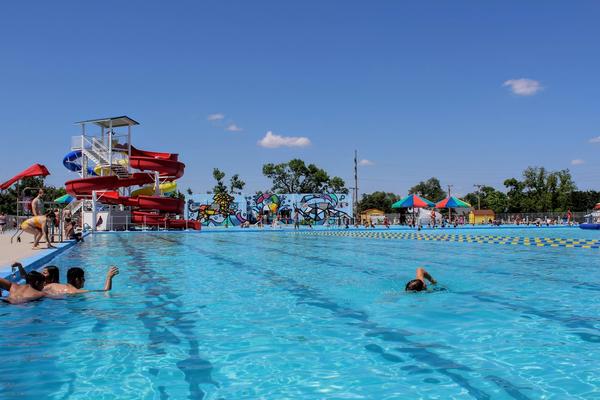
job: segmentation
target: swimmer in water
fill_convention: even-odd
[[[44,283],[44,277],[38,271],[33,271],[27,274],[26,284],[21,285],[2,278],[0,278],[0,288],[9,291],[9,296],[4,300],[11,304],[21,304],[40,299],[46,295],[42,290]],[[17,268],[17,265],[13,264],[13,268]]]
[[[437,281],[423,268],[419,267],[416,271],[416,278],[408,282],[405,287],[405,291],[422,291],[427,289],[427,286],[425,282],[425,279],[429,281],[433,285],[437,284]]]
[[[44,279],[44,286],[54,283],[59,283],[59,268],[53,265],[49,265],[44,267],[41,272]],[[22,264],[18,262],[13,262],[13,268],[18,268],[21,277],[27,281],[29,275],[24,268]]]
[[[110,266],[106,276],[105,285],[103,290],[90,290],[82,289],[85,282],[84,271],[78,267],[70,268],[67,273],[67,284],[63,284],[55,283],[47,285],[42,289],[49,295],[57,296],[55,295],[75,294],[84,293],[93,291],[97,292],[106,291],[110,291],[112,288],[112,281],[113,277],[119,274],[119,269],[114,266]]]

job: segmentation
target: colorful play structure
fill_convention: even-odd
[[[200,229],[200,222],[187,220],[181,217],[184,211],[185,200],[167,195],[176,191],[176,180],[183,176],[185,167],[176,154],[139,150],[132,145],[132,127],[140,124],[127,116],[106,118],[76,122],[81,126],[81,135],[72,138],[71,150],[63,159],[63,164],[68,170],[79,173],[79,178],[65,182],[66,192],[78,200],[69,205],[72,214],[82,212],[82,223],[93,230],[128,230],[132,227],[156,227],[166,229]],[[100,128],[95,134],[90,132],[90,128]]]

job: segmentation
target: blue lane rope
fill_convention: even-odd
[[[554,247],[577,248],[596,249],[600,248],[600,239],[587,239],[536,237],[507,236],[493,235],[446,234],[441,234],[390,232],[369,232],[363,231],[357,232],[347,231],[301,231],[293,233],[295,234],[322,236],[354,237],[382,239],[398,239],[428,241],[440,241],[483,244],[518,245],[537,247]]]

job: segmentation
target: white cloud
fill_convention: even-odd
[[[239,132],[243,130],[242,128],[238,126],[234,123],[230,123],[225,129],[228,131],[233,132]]]
[[[571,164],[574,165],[581,165],[585,163],[586,162],[582,159],[575,159],[571,161]]]
[[[366,159],[361,159],[358,163],[359,166],[373,166],[374,164],[374,162],[370,160]]]
[[[520,79],[511,79],[504,82],[502,86],[508,86],[514,94],[521,96],[530,96],[534,95],[538,92],[543,89],[539,81],[531,79],[522,78]]]
[[[600,143],[600,136],[596,136],[598,137],[594,137],[589,140],[589,143]]]
[[[275,134],[271,131],[268,131],[264,137],[258,142],[259,145],[266,148],[293,147],[305,147],[311,144],[310,140],[306,137],[283,136]]]
[[[225,115],[221,113],[216,113],[208,115],[207,120],[210,121],[216,121],[223,120],[225,117]]]

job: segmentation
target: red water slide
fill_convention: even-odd
[[[98,199],[101,203],[123,205],[137,207],[140,211],[132,211],[132,223],[136,223],[148,225],[157,225],[177,228],[190,227],[194,229],[200,229],[198,221],[173,220],[166,218],[163,214],[154,212],[146,212],[150,210],[156,210],[163,213],[171,213],[182,214],[184,209],[184,200],[167,197],[151,196],[144,196],[132,197],[122,196],[114,190],[125,187],[138,186],[154,183],[154,174],[141,172],[132,174],[126,178],[115,176],[88,177],[65,182],[66,192],[79,198],[92,196],[92,191],[97,191]],[[157,171],[161,177],[173,180],[182,177],[186,165],[179,161],[177,154],[154,152],[140,150],[132,146],[129,163],[132,168],[143,171]]]

